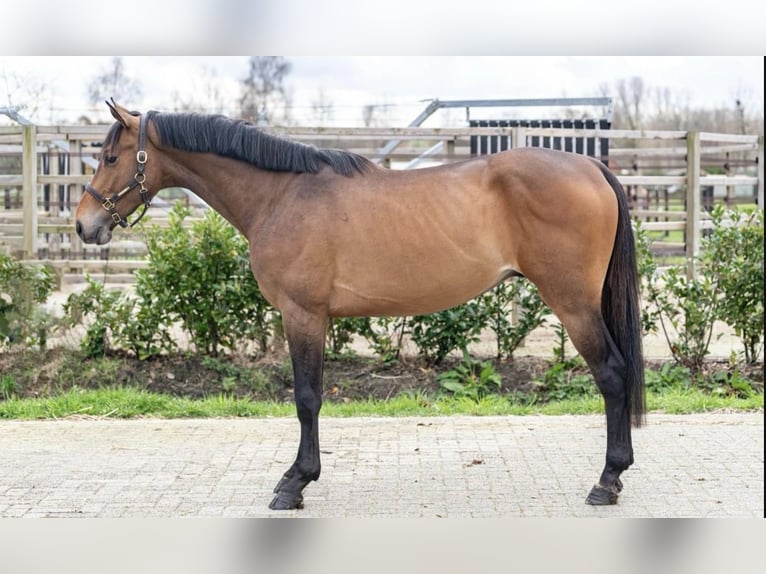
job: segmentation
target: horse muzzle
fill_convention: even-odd
[[[77,234],[84,243],[102,245],[109,243],[112,237],[112,232],[111,225],[107,224],[85,225],[82,221],[78,219],[75,225]]]

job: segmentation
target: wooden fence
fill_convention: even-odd
[[[653,248],[660,255],[698,255],[701,235],[706,226],[705,210],[714,202],[764,204],[764,136],[698,132],[518,127],[418,128],[316,128],[282,127],[270,131],[319,146],[341,148],[360,153],[391,169],[410,169],[459,161],[471,157],[471,137],[506,137],[518,148],[562,138],[594,138],[609,143],[609,164],[631,196],[632,213],[654,234]],[[74,215],[84,184],[90,181],[102,141],[109,126],[26,126],[0,127],[0,250],[30,261],[45,262],[60,270],[66,281],[82,280],[82,273],[109,274],[112,281],[132,280],[131,272],[145,264],[146,250],[139,233],[131,235],[118,231],[110,246],[84,246],[74,232]],[[191,204],[203,205],[185,190],[164,190],[148,212],[152,222],[163,225],[167,220],[167,210],[174,198],[182,197]]]

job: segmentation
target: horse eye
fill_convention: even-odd
[[[118,158],[117,156],[109,155],[108,155],[104,157],[104,163],[107,165],[113,165],[117,162]]]

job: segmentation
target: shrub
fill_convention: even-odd
[[[682,366],[671,362],[664,362],[659,370],[646,369],[646,387],[648,391],[659,393],[673,389],[682,388],[689,385],[688,384],[691,379],[691,374],[688,368]]]
[[[647,232],[637,223],[636,228],[637,259],[642,291],[648,303],[642,307],[642,325],[644,333],[657,331],[659,327],[677,364],[689,369],[693,374],[699,373],[710,344],[715,320],[716,287],[708,277],[700,276],[691,280],[687,276],[687,265],[675,265],[663,270],[658,267],[650,248],[650,243]]]
[[[764,316],[764,219],[762,209],[748,215],[736,209],[728,211],[718,204],[710,214],[714,227],[713,233],[705,238],[700,272],[714,277],[719,294],[717,316],[734,330],[743,342],[746,363],[756,362],[759,355],[763,338]]]
[[[700,373],[712,339],[714,323],[720,319],[733,328],[744,344],[746,361],[751,362],[756,359],[761,347],[764,311],[763,302],[764,287],[763,256],[763,213],[758,211],[748,217],[736,210],[728,211],[717,205],[710,214],[714,229],[703,238],[697,276],[691,279],[687,275],[687,266],[673,266],[660,273],[648,250],[645,234],[638,233],[639,243],[645,250],[639,264],[644,273],[642,285],[653,310],[644,312],[645,329],[648,322],[655,320],[660,326],[673,356],[679,364],[689,368],[694,376]]]
[[[375,353],[386,363],[398,360],[401,352],[403,340],[407,327],[408,321],[408,317],[379,317],[370,320],[369,327],[361,333]]]
[[[6,255],[0,253],[0,348],[6,345],[16,344],[45,346],[48,331],[54,322],[42,305],[53,290],[53,274],[49,268],[44,266],[30,265],[17,261]]]
[[[680,364],[688,368],[695,374],[700,372],[712,338],[714,323],[716,319],[719,297],[717,281],[709,276],[703,275],[691,279],[686,276],[686,268],[675,266],[666,270],[662,277],[660,287],[654,286],[653,303],[657,306],[660,325],[674,359]]]
[[[116,303],[121,294],[116,291],[107,291],[102,284],[91,279],[91,277],[86,275],[86,288],[80,292],[70,294],[64,306],[65,324],[69,327],[84,324],[89,319],[84,335],[80,342],[80,346],[87,357],[104,356],[110,345],[110,339],[109,335],[110,327],[116,323],[114,316]]]
[[[459,398],[469,398],[477,402],[486,396],[500,389],[501,385],[501,377],[495,370],[491,362],[487,361],[479,361],[472,358],[464,349],[462,361],[452,369],[442,373],[438,377],[439,386]]]
[[[598,389],[592,376],[584,372],[584,367],[571,361],[553,363],[542,379],[535,379],[536,392],[544,401],[560,401],[564,400],[598,396]]]
[[[137,300],[129,296],[123,290],[106,290],[104,285],[86,276],[86,288],[80,292],[71,294],[64,306],[66,326],[85,325],[85,333],[80,343],[81,350],[89,357],[104,356],[108,351],[118,348],[132,351],[140,359],[147,359],[163,351],[173,351],[176,347],[166,329],[162,329],[160,324],[161,316],[151,306],[141,306]]]
[[[203,219],[186,227],[183,222],[190,212],[178,202],[171,211],[168,228],[152,227],[147,232],[147,244],[150,256],[148,266],[136,273],[136,291],[142,309],[148,307],[163,312],[162,324],[169,325],[179,321],[197,351],[214,356],[224,349],[233,349],[244,341],[255,341],[261,350],[266,350],[272,330],[274,310],[264,299],[250,270],[247,240],[221,216],[212,210],[207,211]]]
[[[465,351],[468,345],[479,341],[479,335],[487,323],[487,315],[484,307],[477,298],[461,305],[433,314],[415,316],[410,320],[411,338],[418,348],[420,353],[429,364],[437,364],[441,362],[453,351]]]
[[[550,310],[540,298],[536,287],[530,282],[524,278],[503,282],[482,296],[481,300],[486,316],[487,325],[495,335],[497,348],[496,357],[510,359],[515,351],[532,331],[546,322],[546,316],[550,314]],[[516,320],[511,320],[514,313]]]
[[[657,298],[656,285],[656,275],[658,271],[657,263],[651,249],[651,242],[648,233],[639,220],[633,220],[637,262],[637,267],[640,283],[639,283],[641,294],[650,304],[641,306],[642,329],[643,334],[656,333],[659,323],[659,314],[654,302]]]
[[[331,359],[339,357],[349,350],[350,343],[356,335],[363,337],[367,343],[383,362],[389,362],[398,360],[401,349],[403,336],[407,322],[407,317],[343,317],[341,318],[331,318],[329,324],[326,343],[326,356]]]
[[[19,389],[18,383],[16,381],[12,376],[8,375],[2,375],[0,378],[0,400],[4,400],[7,401],[11,399],[16,397]]]
[[[327,333],[326,344],[326,355],[330,358],[335,358],[340,356],[347,351],[355,335],[363,335],[371,330],[370,322],[370,318],[364,317],[341,317],[330,319]]]

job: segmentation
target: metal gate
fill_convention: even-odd
[[[600,160],[608,166],[609,150],[609,138],[586,137],[573,135],[552,137],[530,136],[526,146],[561,150],[589,156]],[[609,130],[612,123],[607,119],[572,119],[526,120],[509,119],[503,120],[472,120],[468,121],[470,127],[507,127],[556,128],[576,130],[581,129],[594,129]],[[515,146],[511,135],[504,136],[498,135],[487,136],[479,135],[470,137],[470,149],[471,155],[485,155],[511,149]]]

